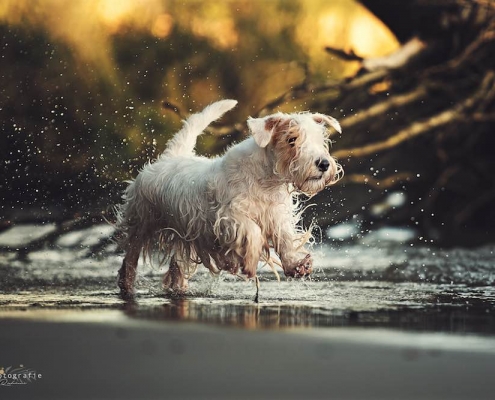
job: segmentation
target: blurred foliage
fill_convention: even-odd
[[[48,208],[58,205],[85,208],[87,203],[110,190],[106,185],[131,178],[139,167],[157,154],[180,124],[177,116],[161,107],[162,101],[167,100],[193,111],[221,98],[237,98],[240,103],[239,109],[225,118],[225,122],[243,121],[268,101],[304,79],[303,65],[308,65],[314,82],[341,78],[356,71],[357,66],[334,59],[323,51],[324,46],[337,44],[366,54],[383,55],[397,47],[397,41],[386,27],[363,7],[353,0],[195,1],[155,0],[138,1],[127,0],[5,0],[0,3],[0,37],[1,43],[0,88],[2,92],[0,108],[0,154],[4,164],[3,195],[6,204],[12,209],[28,202]],[[201,153],[214,149],[214,140],[207,136],[199,145]],[[291,104],[284,107],[304,109],[304,104]]]

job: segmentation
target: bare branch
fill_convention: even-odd
[[[397,50],[389,55],[382,57],[363,59],[362,64],[363,68],[369,71],[375,71],[383,69],[389,70],[398,69],[408,64],[410,60],[418,55],[426,48],[426,44],[417,37],[411,39]]]
[[[478,196],[471,202],[459,213],[455,216],[454,221],[457,226],[461,225],[467,221],[468,221],[471,216],[479,209],[488,203],[492,203],[495,198],[495,191],[492,190],[487,192],[480,196]]]
[[[162,106],[164,109],[172,111],[179,116],[182,120],[186,120],[187,118],[190,114],[186,112],[183,111],[182,108],[172,103],[167,101],[163,101],[162,104]]]
[[[371,118],[378,116],[385,113],[394,108],[402,107],[419,99],[427,95],[427,91],[425,87],[421,86],[414,91],[409,93],[394,96],[382,102],[372,106],[365,111],[356,114],[345,118],[340,121],[342,128],[347,128]]]
[[[375,189],[383,189],[390,188],[402,182],[406,181],[410,181],[414,176],[412,173],[406,172],[395,174],[381,180],[369,175],[359,174],[354,174],[348,175],[338,182],[340,184],[350,183],[363,184],[367,185]]]
[[[474,54],[484,43],[495,41],[495,22],[493,22],[479,34],[476,39],[469,44],[457,57],[451,59],[443,64],[437,65],[427,69],[422,73],[425,76],[441,73],[447,70],[452,69],[456,69],[460,67],[465,63],[474,61]]]
[[[405,66],[411,59],[419,54],[426,48],[426,44],[418,38],[414,37],[398,49],[395,51],[385,56],[380,57],[364,58],[355,54],[353,50],[348,52],[344,50],[331,47],[325,47],[325,50],[329,53],[338,57],[346,61],[360,61],[363,69],[370,72],[381,70],[393,70]]]
[[[12,252],[16,251],[21,259],[31,252],[42,249],[47,244],[52,244],[63,234],[88,227],[93,225],[97,222],[103,222],[105,220],[101,214],[89,215],[62,222],[62,223],[56,225],[56,229],[52,232],[38,239],[33,241],[18,249],[10,247],[2,247],[0,250]]]
[[[414,122],[394,135],[383,141],[356,148],[349,149],[345,149],[334,152],[335,158],[362,157],[395,147],[404,142],[442,126],[447,124],[469,118],[465,113],[467,109],[471,108],[490,90],[494,83],[495,72],[489,71],[485,76],[478,90],[470,97],[453,107],[437,114],[424,121],[418,122]]]
[[[348,52],[347,52],[341,49],[334,48],[329,46],[327,46],[326,48],[325,46],[325,51],[342,59],[346,61],[363,61],[363,57],[356,55],[352,49]]]
[[[310,73],[308,64],[304,63],[302,67],[304,71],[304,78],[302,82],[294,87],[290,89],[280,96],[271,101],[264,106],[256,112],[254,116],[263,116],[282,104],[287,101],[294,100],[303,97],[308,93],[310,84]]]

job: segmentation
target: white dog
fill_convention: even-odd
[[[197,156],[194,151],[197,138],[207,126],[237,104],[236,100],[224,100],[212,104],[199,113],[189,117],[182,128],[168,144],[165,151],[155,162],[147,164],[129,185],[124,196],[125,203],[120,207],[118,226],[124,233],[123,245],[126,253],[119,275],[119,287],[124,298],[132,297],[137,265],[141,253],[149,259],[154,248],[163,253],[163,260],[170,259],[169,269],[164,278],[164,286],[173,290],[184,290],[197,265],[201,263],[215,274],[224,269],[234,274],[241,272],[249,278],[255,277],[259,261],[264,260],[273,266],[270,247],[277,253],[286,276],[299,277],[308,275],[312,269],[312,258],[304,246],[311,234],[300,226],[301,208],[296,198],[301,193],[311,196],[337,181],[342,176],[342,169],[329,154],[327,124],[340,132],[340,126],[334,118],[321,114],[302,113],[290,114],[277,113],[263,118],[251,118],[247,121],[252,137],[232,147],[221,157],[211,159]]]

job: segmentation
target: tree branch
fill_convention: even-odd
[[[395,174],[383,179],[377,179],[373,176],[361,174],[356,174],[346,175],[343,179],[338,182],[338,184],[352,183],[361,184],[365,184],[375,189],[387,189],[392,187],[404,181],[409,181],[414,175],[408,172],[404,172]]]
[[[167,101],[163,101],[162,103],[162,107],[167,110],[169,110],[173,112],[177,115],[183,120],[187,119],[187,118],[190,114],[182,110],[182,108],[172,103]]]
[[[95,222],[101,222],[105,219],[100,215],[88,215],[60,223],[56,225],[56,229],[52,232],[21,247],[22,248],[4,247],[0,248],[1,251],[17,252],[20,259],[24,258],[31,252],[42,249],[47,243],[52,244],[63,234],[88,227],[94,225]]]
[[[385,113],[394,108],[402,107],[419,99],[427,95],[426,87],[422,86],[412,92],[394,96],[380,103],[378,103],[372,106],[365,111],[356,114],[345,118],[340,121],[341,128],[347,128],[371,118],[378,116]]]
[[[434,129],[450,123],[469,118],[464,112],[472,107],[490,90],[494,83],[495,72],[489,71],[485,76],[480,86],[472,96],[453,107],[437,114],[424,121],[418,122],[414,122],[394,135],[383,141],[355,148],[338,150],[333,155],[337,158],[358,157],[362,157],[395,147],[404,142],[428,132]]]

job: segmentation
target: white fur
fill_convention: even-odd
[[[232,147],[221,157],[211,159],[194,155],[196,139],[208,125],[237,104],[235,100],[223,100],[209,106],[200,113],[192,115],[167,146],[166,150],[156,161],[145,166],[125,192],[125,203],[120,207],[119,225],[125,236],[122,243],[127,253],[118,277],[122,296],[132,295],[136,268],[140,252],[147,258],[155,248],[162,252],[164,260],[170,257],[170,267],[164,279],[165,287],[181,290],[187,286],[187,279],[194,273],[197,264],[202,263],[214,273],[224,269],[235,274],[241,272],[248,277],[254,277],[260,259],[271,262],[269,248],[274,249],[287,276],[303,276],[311,273],[311,259],[303,245],[311,235],[299,226],[300,210],[297,198],[300,193],[313,195],[338,179],[341,174],[341,168],[328,153],[326,123],[339,130],[338,122],[331,117],[311,113],[288,114],[279,113],[262,118],[250,118],[247,123],[253,136]]]

